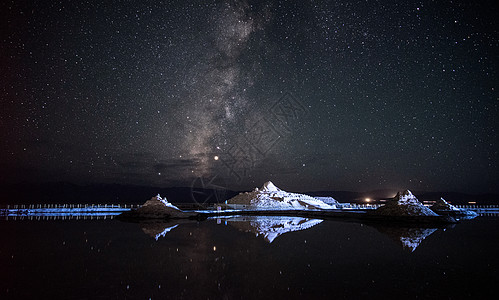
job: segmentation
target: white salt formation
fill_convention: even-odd
[[[313,197],[316,198],[318,200],[319,200],[329,205],[336,205],[340,203],[335,199],[332,197]]]
[[[399,192],[394,199],[388,201],[385,205],[380,207],[373,212],[377,215],[394,216],[438,216],[437,214],[427,207],[422,204],[408,189],[402,193]]]
[[[436,201],[436,203],[435,204],[431,206],[431,209],[435,211],[439,210],[448,211],[460,211],[460,209],[452,205],[442,198],[439,199],[441,200]]]
[[[293,210],[316,209],[335,209],[336,206],[327,204],[313,197],[307,195],[295,193],[289,193],[278,188],[271,182],[269,181],[265,183],[261,189],[256,188],[251,192],[245,192],[239,194],[227,201],[227,205],[237,208],[243,204],[247,209],[270,210]]]
[[[476,212],[464,209],[460,209],[452,205],[442,198],[439,199],[441,200],[436,201],[436,203],[430,207],[431,210],[439,214],[445,215],[449,215],[460,218],[471,219],[477,216]]]
[[[181,210],[175,206],[169,202],[168,202],[166,198],[163,199],[159,194],[157,196],[153,197],[142,205],[141,209],[146,209],[150,210],[151,209],[158,210],[173,209],[179,211]]]
[[[195,213],[184,212],[169,202],[168,202],[166,198],[162,198],[158,193],[158,195],[145,202],[134,214],[136,217],[147,218],[184,218],[189,217]]]

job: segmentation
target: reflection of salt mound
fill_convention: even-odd
[[[452,205],[442,198],[439,199],[441,200],[437,200],[435,204],[430,207],[432,210],[436,211],[440,210],[447,211],[459,211],[461,210]]]
[[[239,216],[227,219],[227,222],[231,225],[243,231],[255,233],[257,235],[255,236],[262,235],[267,242],[272,243],[274,239],[283,234],[289,232],[303,230],[310,228],[322,222],[324,220],[297,217],[277,216]]]
[[[400,241],[402,245],[403,248],[411,251],[412,252],[420,245],[423,240],[437,230],[436,228],[408,228],[408,229],[405,235],[401,236],[400,237]]]
[[[176,224],[172,226],[166,226],[166,228],[164,223],[152,223],[150,224],[144,224],[142,227],[143,232],[152,237],[157,241],[160,237],[163,237],[169,232],[180,224]]]
[[[292,210],[315,209],[333,209],[337,207],[329,205],[317,199],[307,195],[287,192],[276,187],[272,182],[268,181],[263,186],[261,189],[256,188],[251,192],[240,193],[226,202],[229,205],[243,205],[250,209],[263,209]]]
[[[401,245],[403,249],[410,252],[414,252],[418,246],[422,243],[422,241],[437,230],[437,228],[425,228],[409,227],[387,226],[377,225],[373,225],[377,230],[386,235]]]
[[[425,206],[408,190],[405,190],[402,194],[399,192],[394,199],[388,201],[385,205],[380,207],[373,212],[377,215],[392,216],[439,216],[434,212]]]

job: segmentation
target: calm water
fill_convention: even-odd
[[[304,299],[359,298],[401,299],[428,298],[440,299],[487,298],[494,296],[499,285],[499,218],[484,217],[462,222],[451,228],[407,228],[388,226],[375,226],[351,222],[268,217],[250,218],[239,218],[176,223],[127,223],[116,220],[68,221],[0,221],[0,299],[38,299],[42,298],[75,299],[279,299],[300,298]]]

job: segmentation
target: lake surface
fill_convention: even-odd
[[[362,298],[373,299],[434,299],[493,298],[499,285],[499,217],[481,217],[446,228],[412,228],[384,225],[371,225],[354,222],[281,217],[238,217],[201,221],[183,221],[179,223],[128,223],[116,220],[68,220],[52,221],[18,220],[0,221],[0,299],[279,299],[329,299],[333,298],[356,299]]]

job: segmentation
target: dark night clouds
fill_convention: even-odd
[[[433,1],[407,2],[393,1],[141,1],[64,1],[36,2],[4,1],[1,5],[0,112],[2,181],[39,181],[110,182],[166,186],[189,185],[198,177],[211,178],[215,176],[231,188],[252,188],[270,179],[287,190],[364,190],[384,188],[478,192],[497,192],[498,166],[498,29],[494,2],[456,1],[451,2]]]

